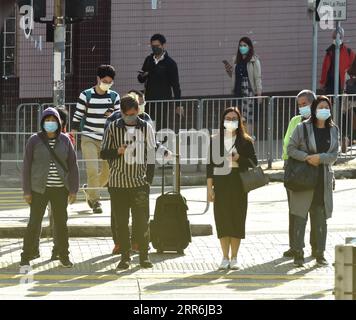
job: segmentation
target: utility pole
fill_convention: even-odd
[[[316,93],[317,89],[317,72],[318,54],[318,23],[316,19],[317,11],[316,6],[315,8],[315,3],[314,1],[313,21],[313,51],[312,70],[312,91]]]
[[[55,0],[54,15],[54,36],[53,69],[54,78],[53,97],[53,102],[55,106],[64,105],[65,101],[65,37],[66,33],[65,30],[64,5],[65,7],[64,0]]]
[[[334,87],[334,119],[337,125],[339,125],[339,101],[338,97],[339,93],[339,82],[340,76],[339,78],[340,51],[340,44],[341,22],[337,20],[336,25],[336,34],[335,55],[335,62]]]

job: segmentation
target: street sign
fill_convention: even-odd
[[[316,10],[317,12],[316,17],[316,21],[320,21],[322,17],[326,14],[328,14],[328,19],[335,21],[342,21],[347,20],[347,0],[316,0]],[[329,16],[328,12],[330,7],[332,10],[332,16]]]

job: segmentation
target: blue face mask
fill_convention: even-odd
[[[319,120],[324,121],[328,119],[329,117],[330,119],[331,113],[330,109],[318,109],[316,113],[316,118]]]
[[[248,54],[249,51],[249,47],[247,46],[241,46],[240,45],[239,50],[242,55],[244,55]]]
[[[300,115],[304,118],[309,118],[311,114],[311,107],[310,105],[308,106],[300,107],[299,110]]]
[[[58,127],[58,123],[54,121],[45,121],[43,127],[44,125],[44,130],[49,133],[53,133],[57,131]]]

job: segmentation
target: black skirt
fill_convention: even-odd
[[[243,190],[239,174],[240,170],[239,168],[233,168],[229,175],[214,176],[214,189],[215,193],[214,210],[214,215],[218,238],[228,237],[232,237],[240,239],[245,239],[245,227],[247,211],[247,194]]]

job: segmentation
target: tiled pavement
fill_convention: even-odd
[[[247,239],[243,241],[239,255],[240,271],[216,271],[221,258],[218,241],[215,236],[203,237],[195,237],[183,256],[172,254],[157,254],[151,249],[151,258],[154,264],[153,269],[139,269],[137,254],[133,256],[132,264],[130,270],[118,272],[115,270],[119,257],[111,255],[112,243],[110,238],[70,239],[71,258],[75,264],[74,269],[65,269],[58,266],[58,262],[49,262],[52,244],[50,239],[42,239],[41,244],[41,258],[32,262],[33,283],[19,284],[26,281],[18,265],[22,240],[0,240],[0,299],[15,298],[29,298],[40,297],[44,298],[101,299],[299,299],[333,299],[334,271],[332,264],[334,260],[334,246],[353,234],[349,232],[333,232],[329,234],[326,258],[330,263],[328,267],[317,268],[314,261],[309,256],[310,252],[306,249],[306,263],[304,268],[294,268],[291,260],[281,258],[283,252],[287,247],[287,234],[247,235]]]
[[[76,265],[73,269],[65,269],[58,267],[58,263],[49,262],[52,244],[50,239],[42,238],[41,243],[41,258],[33,261],[31,273],[26,276],[19,269],[19,263],[22,240],[14,239],[0,239],[0,300],[37,298],[46,299],[125,299],[133,300],[144,299],[214,299],[333,299],[334,277],[334,245],[345,243],[345,238],[356,236],[356,222],[355,217],[356,199],[354,195],[356,187],[356,180],[338,180],[334,197],[334,216],[328,223],[328,236],[326,257],[330,264],[326,267],[316,268],[315,261],[310,258],[310,250],[307,229],[306,236],[306,263],[304,268],[294,268],[291,260],[281,258],[283,251],[288,250],[288,236],[287,232],[288,220],[285,190],[281,184],[273,184],[253,192],[250,196],[246,230],[246,239],[242,241],[238,259],[241,267],[240,271],[216,271],[221,255],[217,236],[195,237],[183,256],[172,254],[158,255],[151,249],[151,258],[154,263],[153,269],[143,270],[138,267],[138,257],[135,255],[130,270],[116,273],[115,268],[120,257],[111,255],[112,241],[108,238],[72,238],[70,242],[71,258]],[[190,217],[191,222],[213,223],[212,209],[205,216]],[[199,199],[204,192],[200,188],[188,190],[189,196]],[[100,218],[107,224],[109,216]]]

